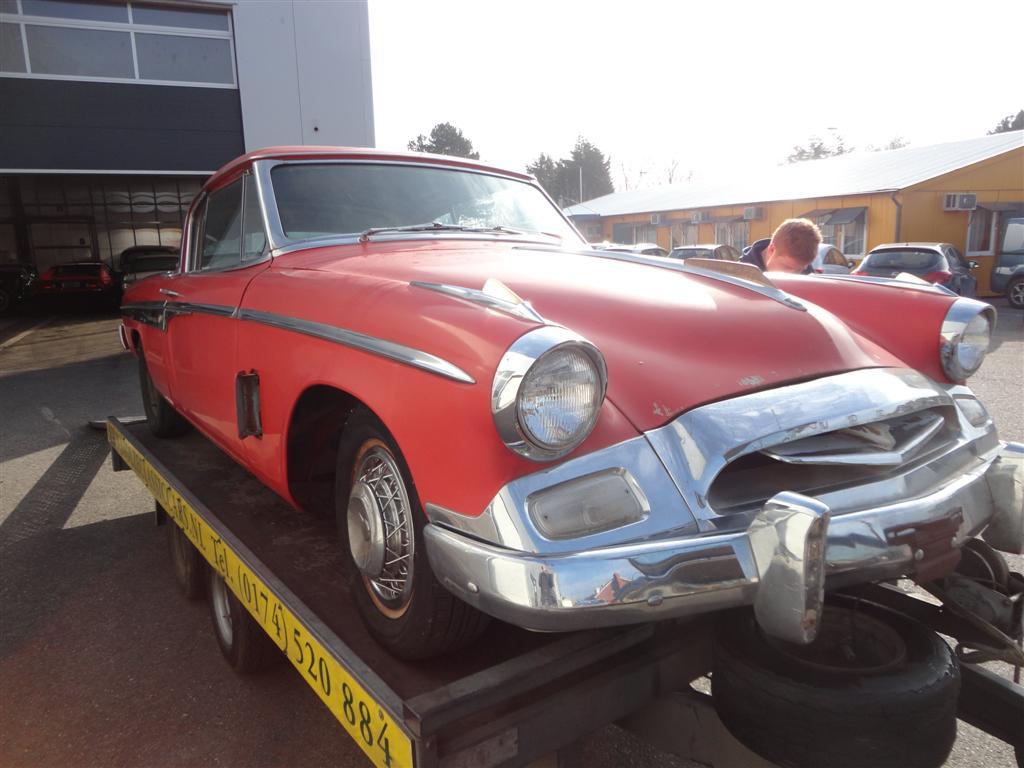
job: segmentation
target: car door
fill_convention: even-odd
[[[255,184],[248,172],[215,190],[208,191],[200,203],[190,228],[186,271],[168,285],[167,332],[173,372],[173,388],[176,403],[200,428],[223,447],[240,458],[244,452],[238,433],[235,397],[236,360],[238,323],[235,312],[250,281],[270,265]]]
[[[950,288],[960,295],[967,297],[975,297],[977,289],[977,280],[973,275],[969,264],[956,247],[952,246],[946,246],[946,256],[953,274],[952,284]]]

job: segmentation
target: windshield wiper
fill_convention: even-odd
[[[368,228],[359,235],[359,242],[363,243],[368,242],[370,236],[380,233],[399,232],[442,232],[446,231],[476,233],[495,233],[515,235],[533,235],[537,234],[555,238],[561,240],[561,236],[554,233],[526,231],[498,225],[480,227],[444,224],[435,221],[429,224]]]

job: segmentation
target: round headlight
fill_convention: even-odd
[[[543,327],[527,333],[512,345],[499,364],[492,389],[492,412],[500,437],[510,449],[528,458],[540,461],[556,459],[566,454],[583,442],[595,425],[606,391],[606,370],[603,358],[595,347],[564,328]]]
[[[941,333],[940,354],[943,370],[951,380],[962,381],[974,374],[980,367],[988,350],[994,318],[994,311],[989,305],[969,299],[958,299],[950,308],[943,323]]]

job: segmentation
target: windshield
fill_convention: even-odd
[[[94,276],[100,274],[100,264],[76,264],[74,265],[56,266],[53,271],[54,276],[63,276],[74,275],[79,276],[92,275]]]
[[[670,257],[679,259],[698,258],[714,258],[714,254],[710,249],[700,248],[676,248],[671,251]]]
[[[132,258],[124,268],[125,271],[140,272],[153,272],[174,271],[178,268],[179,259],[177,255],[163,254],[153,254],[139,255]]]
[[[275,167],[270,174],[284,233],[291,239],[306,239],[331,235],[360,233],[371,229],[438,225],[486,229],[498,227],[526,232],[550,234],[571,242],[579,242],[579,237],[549,200],[530,183],[480,173],[422,166],[326,163],[286,164]]]
[[[931,271],[944,268],[939,254],[930,250],[901,249],[903,250],[872,252],[866,258],[862,268],[898,270],[914,273]]]

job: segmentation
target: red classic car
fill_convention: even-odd
[[[156,435],[174,435],[189,422],[296,507],[336,514],[360,613],[375,636],[399,656],[423,658],[472,642],[490,615],[531,629],[555,631],[639,622],[750,605],[764,633],[802,644],[815,637],[825,590],[908,574],[925,581],[952,571],[963,546],[982,534],[993,547],[1019,552],[1024,546],[1024,445],[1001,443],[988,413],[964,382],[983,362],[994,317],[992,307],[924,285],[842,277],[762,274],[749,264],[695,259],[678,262],[633,254],[593,251],[531,177],[454,158],[337,148],[284,147],[253,152],[225,166],[208,181],[188,215],[179,270],[131,285],[124,296],[122,340],[137,354],[146,414]]]

